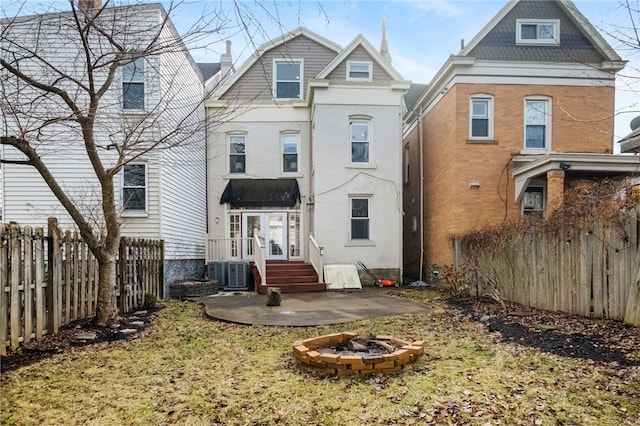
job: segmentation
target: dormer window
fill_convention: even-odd
[[[516,26],[516,44],[549,45],[560,45],[560,21],[551,19],[517,19]]]
[[[352,61],[347,61],[347,80],[354,81],[372,81],[372,62]]]

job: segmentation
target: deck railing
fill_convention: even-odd
[[[254,251],[254,238],[207,238],[206,251],[206,262],[221,261],[253,260]]]
[[[310,262],[318,275],[320,282],[324,282],[323,273],[324,263],[323,258],[323,254],[324,248],[318,245],[312,234],[309,234],[309,256]]]

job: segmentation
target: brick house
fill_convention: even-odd
[[[516,219],[526,214],[547,215],[562,202],[565,189],[586,179],[627,175],[638,170],[638,158],[611,154],[613,142],[614,92],[615,75],[625,64],[571,1],[516,0],[508,2],[488,24],[456,55],[451,55],[427,86],[412,87],[406,97],[407,109],[404,120],[404,266],[406,274],[417,278],[434,264],[452,264],[454,248],[450,236]]]

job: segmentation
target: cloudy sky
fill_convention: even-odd
[[[207,48],[193,49],[192,53],[198,62],[217,62],[224,49],[224,39],[232,39],[232,55],[239,66],[261,43],[302,25],[344,47],[361,32],[375,46],[379,46],[381,38],[381,19],[385,16],[387,24],[387,37],[394,66],[404,78],[417,83],[428,83],[449,55],[459,52],[462,38],[468,43],[494,15],[504,6],[507,0],[431,0],[389,1],[326,0],[251,1],[184,0],[171,17],[179,31],[186,31],[203,13],[207,19],[223,15],[227,21],[225,28],[213,37],[201,42]],[[618,140],[630,132],[629,121],[640,113],[640,48],[629,49],[617,40],[619,32],[630,34],[631,22],[627,2],[637,11],[633,15],[638,25],[640,0],[573,0],[577,7],[603,35],[623,59],[629,61],[626,68],[618,75],[616,101],[617,112],[614,138]],[[42,0],[27,0],[24,11],[42,10]],[[9,3],[16,4],[13,0],[0,0],[0,15],[11,13]],[[68,2],[61,0],[48,0],[47,4],[62,9],[68,8]],[[246,30],[239,29],[237,24],[241,15]]]

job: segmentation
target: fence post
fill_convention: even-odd
[[[35,232],[36,243],[35,250],[35,293],[36,315],[36,323],[35,336],[37,340],[42,337],[45,326],[45,310],[43,292],[43,284],[45,275],[45,271],[44,267],[45,263],[44,258],[44,231],[42,227],[36,227]]]
[[[32,283],[33,249],[32,228],[29,226],[24,226],[24,269],[23,292],[24,302],[23,311],[24,333],[23,343],[27,343],[31,340],[31,336],[33,329],[33,307],[31,287]]]
[[[160,240],[160,248],[159,271],[159,289],[158,293],[159,299],[164,299],[164,266],[165,248],[165,244],[164,240]]]
[[[21,246],[20,241],[20,227],[16,224],[10,225],[10,254],[11,258],[10,299],[10,331],[11,347],[13,351],[19,347],[19,339],[21,332],[21,311],[19,285],[20,283]]]
[[[6,344],[8,336],[8,303],[7,294],[5,289],[8,282],[8,252],[7,229],[6,225],[0,224],[0,355],[6,355]]]
[[[59,329],[60,306],[59,303],[59,286],[60,262],[59,231],[56,218],[48,218],[48,261],[49,265],[47,277],[47,297],[48,319],[48,333],[53,334],[57,333]]]
[[[119,250],[119,263],[118,261],[119,273],[116,274],[119,278],[118,289],[119,287],[119,295],[118,306],[122,315],[126,312],[126,288],[125,284],[127,280],[126,257],[126,237],[121,237],[120,241]]]

